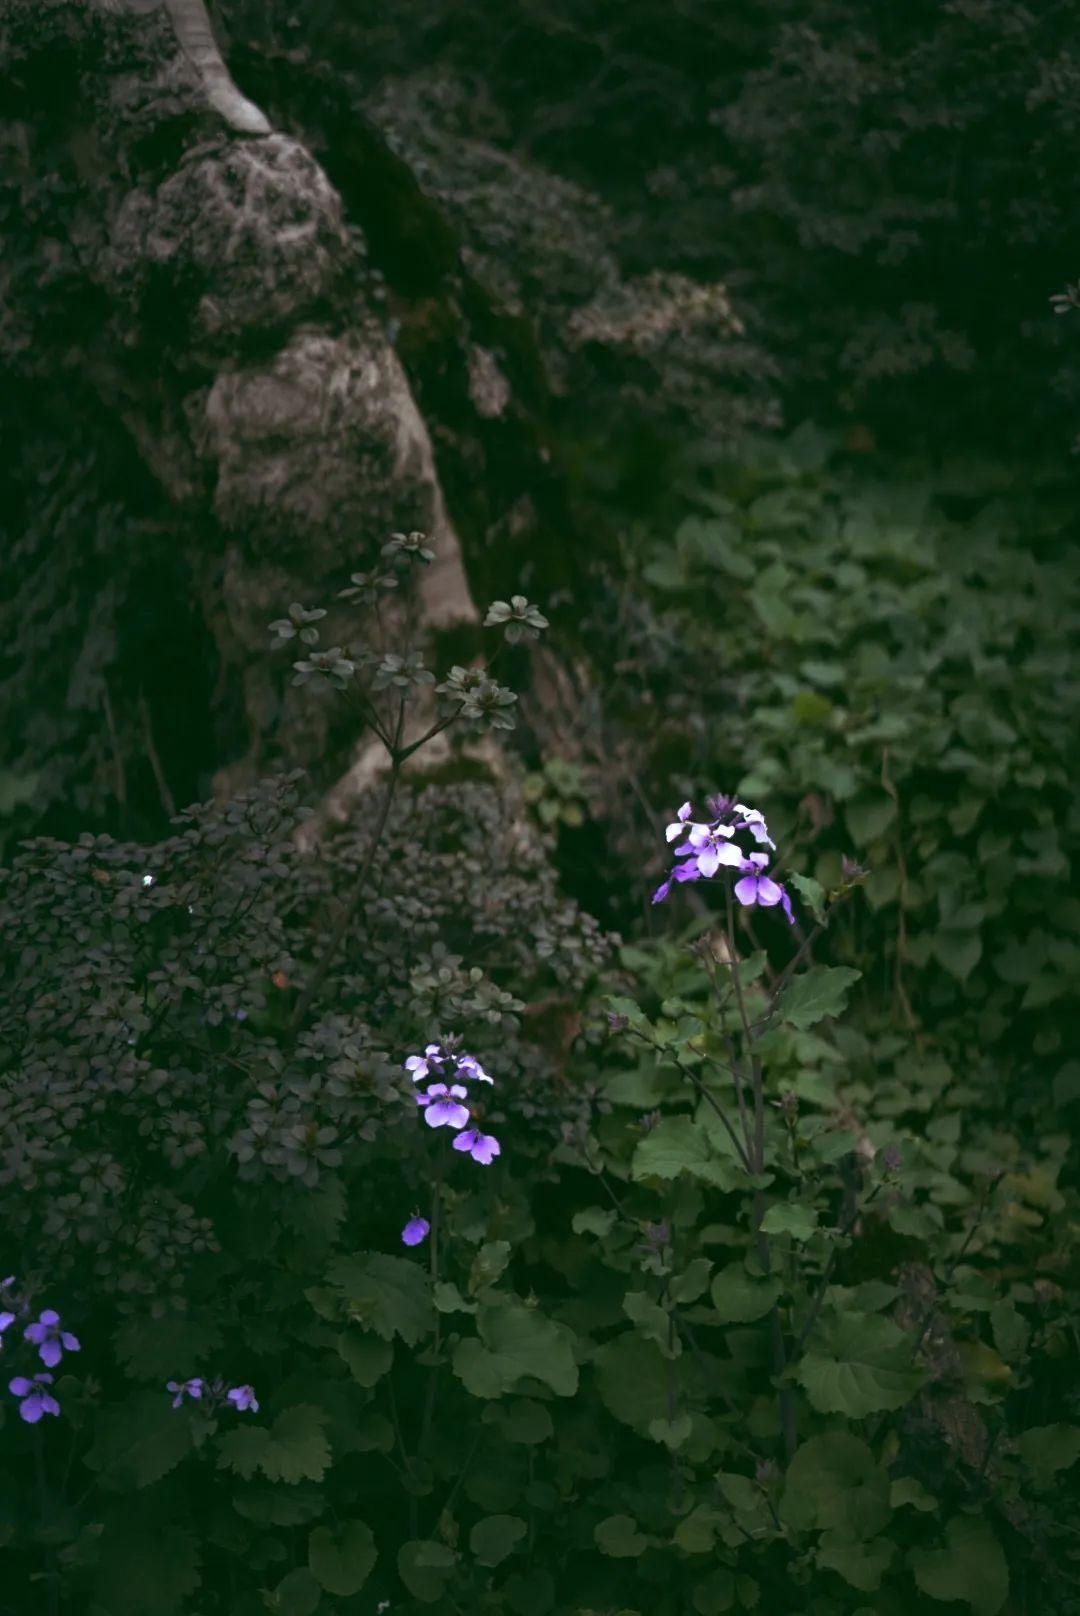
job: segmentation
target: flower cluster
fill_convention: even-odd
[[[428,1043],[422,1055],[410,1056],[403,1064],[415,1083],[427,1082],[427,1091],[416,1095],[417,1105],[423,1108],[426,1123],[432,1127],[448,1126],[457,1131],[452,1148],[469,1155],[480,1164],[489,1165],[501,1152],[500,1142],[471,1123],[471,1112],[463,1102],[468,1099],[467,1082],[472,1081],[492,1084],[493,1080],[483,1069],[476,1057],[454,1051],[454,1040],[450,1038],[441,1043]],[[402,1239],[406,1245],[418,1245],[429,1233],[429,1222],[415,1214],[403,1230]]]
[[[790,899],[784,887],[766,874],[770,855],[760,850],[762,844],[776,851],[763,816],[759,811],[725,797],[711,799],[708,805],[712,818],[705,822],[695,822],[691,803],[685,802],[678,810],[677,819],[665,828],[668,843],[684,838],[673,850],[680,861],[653,895],[653,904],[661,902],[668,896],[672,884],[711,878],[723,867],[738,870],[741,878],[734,884],[734,896],[744,908],[757,904],[768,908],[781,904],[790,924],[795,920]],[[760,847],[747,853],[734,839],[739,833],[747,833]]]
[[[81,1344],[73,1334],[62,1327],[60,1316],[54,1309],[43,1309],[36,1321],[25,1326],[22,1338],[37,1347],[39,1357],[46,1369],[31,1376],[15,1376],[9,1383],[9,1391],[20,1400],[19,1414],[26,1423],[35,1424],[46,1414],[58,1416],[61,1411],[60,1405],[50,1389],[55,1379],[50,1371],[58,1366],[65,1352],[72,1353],[81,1351]],[[30,1310],[27,1297],[12,1294],[16,1278],[12,1274],[0,1282],[0,1346],[5,1333],[21,1314],[25,1317]],[[226,1390],[225,1381],[217,1380],[205,1386],[211,1404],[226,1402],[238,1409],[258,1411],[259,1405],[251,1385],[246,1385]],[[197,1378],[181,1383],[169,1381],[166,1389],[175,1394],[172,1407],[179,1407],[185,1394],[194,1399],[202,1399],[204,1392],[204,1381]]]
[[[9,1383],[9,1391],[20,1400],[20,1416],[28,1423],[37,1423],[45,1413],[56,1415],[60,1414],[60,1405],[49,1389],[55,1379],[49,1371],[59,1364],[64,1353],[81,1351],[80,1343],[73,1334],[62,1328],[59,1314],[54,1309],[44,1309],[36,1321],[26,1325],[22,1338],[37,1347],[39,1358],[47,1368],[31,1377],[22,1375],[13,1377]],[[25,1317],[28,1310],[25,1298],[16,1298],[11,1294],[15,1280],[13,1274],[0,1282],[0,1343],[4,1333],[17,1319],[18,1313],[8,1304],[14,1302]]]
[[[168,1381],[166,1389],[174,1394],[172,1405],[174,1409],[181,1406],[185,1395],[193,1400],[202,1401],[204,1396],[211,1407],[226,1402],[238,1410],[258,1412],[260,1407],[252,1386],[244,1385],[226,1390],[225,1382],[219,1379],[206,1383],[200,1376],[183,1382]]]

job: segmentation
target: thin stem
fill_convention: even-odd
[[[423,1455],[431,1425],[440,1366],[438,1359],[441,1334],[441,1315],[436,1309],[433,1353],[435,1357],[427,1387],[421,1427],[417,1448],[418,1454]],[[430,1239],[430,1279],[433,1293],[438,1280],[438,1266],[443,1160],[441,1151],[437,1151],[433,1194]]]
[[[304,1025],[312,1004],[337,956],[340,947],[367,885],[368,874],[384,830],[398,782],[400,759],[392,750],[390,775],[387,781],[379,816],[357,878],[344,903],[326,946],[297,1002],[287,1030],[287,1040],[291,1045]],[[399,737],[404,713],[404,701],[402,701],[398,725]]]

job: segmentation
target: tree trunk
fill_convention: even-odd
[[[312,767],[337,817],[372,776],[377,754],[360,751],[339,707],[288,685],[289,654],[272,655],[267,624],[295,601],[329,606],[352,571],[368,568],[390,531],[421,529],[438,555],[422,579],[417,646],[440,636],[465,661],[479,648],[479,617],[462,555],[464,538],[489,593],[518,588],[515,567],[532,549],[533,577],[545,581],[533,541],[567,512],[538,429],[516,384],[529,360],[513,322],[468,286],[448,231],[374,129],[350,127],[333,182],[305,141],[279,125],[324,110],[313,142],[335,150],[327,88],[280,59],[246,62],[266,111],[238,89],[222,59],[202,0],[0,0],[0,58],[11,64],[0,142],[11,162],[0,286],[0,353],[9,376],[0,412],[8,452],[3,472],[6,661],[0,670],[0,729],[8,739],[0,767],[36,779],[46,827],[62,834],[91,822],[149,835],[169,808],[212,790],[232,794],[275,765]],[[402,233],[421,230],[428,267],[390,312],[366,243],[369,234],[396,251]],[[420,400],[393,341],[395,326],[421,377]],[[346,641],[353,626],[332,610],[324,643]],[[515,467],[478,493],[484,467],[501,458]],[[437,461],[448,463],[455,492],[448,501]]]

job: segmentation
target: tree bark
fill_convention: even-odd
[[[328,606],[352,570],[367,568],[391,531],[419,529],[431,536],[437,561],[423,574],[416,645],[448,635],[464,661],[478,646],[478,617],[431,430],[393,339],[361,230],[309,147],[235,86],[215,41],[203,0],[0,0],[0,56],[11,62],[12,113],[0,123],[0,142],[17,157],[0,302],[16,311],[0,326],[0,355],[13,380],[0,410],[19,465],[9,470],[5,545],[15,651],[32,602],[51,592],[70,629],[47,670],[16,656],[0,681],[0,723],[17,771],[41,766],[42,754],[55,796],[94,820],[118,803],[117,780],[131,799],[162,807],[195,795],[195,776],[232,795],[272,766],[316,766],[333,818],[373,781],[379,749],[354,750],[333,705],[289,686],[287,653],[272,658],[268,625],[292,600]],[[449,338],[471,413],[452,430],[435,420],[458,486],[471,459],[505,447],[507,422],[515,421],[520,485],[466,515],[488,581],[500,564],[492,546],[523,554],[553,485],[545,454],[491,348],[475,339],[500,325],[498,311],[476,310],[470,322],[439,283],[433,294],[398,303],[397,324],[416,325],[416,305],[449,307]],[[38,489],[42,461],[57,460],[72,509],[89,529],[104,509],[115,511],[108,534],[56,537],[56,499]],[[392,206],[409,177],[396,173],[375,132],[362,130],[362,171],[384,163],[380,206]],[[32,733],[27,713],[45,707],[56,714],[56,738]],[[333,609],[324,644],[345,642],[353,623]],[[467,441],[488,426],[504,430],[492,448]],[[63,95],[62,114],[42,100],[43,86]],[[74,488],[70,469],[77,448],[85,474]]]

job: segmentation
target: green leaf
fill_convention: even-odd
[[[183,1526],[125,1505],[123,1509],[106,1520],[103,1534],[99,1540],[93,1599],[95,1607],[108,1612],[108,1616],[177,1616],[200,1585],[200,1552],[197,1537]]]
[[[540,1380],[560,1396],[572,1396],[577,1390],[578,1372],[572,1348],[574,1336],[568,1328],[545,1317],[539,1310],[516,1302],[483,1308],[478,1316],[478,1337],[466,1338],[457,1343],[452,1360],[453,1371],[475,1397],[497,1398],[514,1389],[521,1378],[528,1375]]]
[[[691,1384],[692,1367],[688,1355],[673,1360],[665,1359],[654,1344],[635,1332],[631,1331],[597,1348],[591,1366],[599,1396],[612,1415],[644,1437],[648,1437],[650,1421],[669,1417],[669,1387],[676,1395]]]
[[[691,1596],[694,1611],[700,1616],[721,1616],[733,1607],[736,1597],[736,1582],[732,1572],[720,1566],[694,1585]]]
[[[623,1310],[644,1337],[655,1342],[665,1357],[671,1358],[679,1356],[682,1350],[681,1338],[677,1332],[671,1333],[669,1312],[644,1291],[630,1291],[625,1294],[623,1300]],[[670,1346],[668,1336],[672,1335]]]
[[[1011,1300],[1001,1298],[990,1309],[990,1321],[996,1347],[1006,1361],[1014,1363],[1025,1357],[1030,1336],[1030,1327]]]
[[[369,1526],[360,1519],[349,1519],[336,1522],[333,1530],[322,1525],[310,1533],[308,1543],[308,1561],[311,1572],[324,1590],[339,1597],[350,1597],[358,1592],[367,1580],[377,1560],[374,1536]]]
[[[202,1318],[172,1313],[156,1320],[144,1312],[126,1320],[113,1332],[112,1340],[118,1358],[132,1378],[157,1382],[169,1378],[180,1378],[177,1373],[178,1366],[204,1360],[218,1350],[224,1338],[218,1324]]]
[[[282,1616],[313,1616],[321,1601],[321,1591],[318,1583],[306,1567],[297,1567],[283,1578],[274,1591],[275,1604],[272,1608]]]
[[[380,1337],[355,1330],[342,1332],[337,1341],[337,1350],[348,1366],[353,1377],[361,1386],[370,1388],[390,1370],[393,1360],[393,1344]]]
[[[505,1514],[497,1514],[485,1517],[476,1523],[470,1532],[469,1543],[471,1551],[480,1564],[493,1567],[500,1564],[513,1553],[517,1545],[528,1533],[527,1523],[519,1517]]]
[[[890,1502],[894,1510],[908,1505],[920,1512],[933,1512],[939,1509],[939,1501],[916,1477],[902,1477],[892,1483],[890,1489]]]
[[[412,1347],[433,1327],[433,1312],[428,1274],[417,1263],[378,1252],[368,1252],[338,1258],[329,1265],[325,1278],[338,1290],[345,1312],[353,1320],[388,1340],[397,1334]]]
[[[996,1616],[1008,1597],[1009,1575],[1005,1555],[985,1518],[959,1515],[952,1518],[947,1525],[944,1546],[935,1549],[915,1548],[909,1551],[908,1559],[918,1588],[931,1598],[942,1601],[964,1600],[979,1616]]]
[[[792,875],[787,878],[787,884],[795,890],[809,909],[815,921],[819,922],[824,918],[825,908],[825,890],[818,881],[811,877],[803,875]]]
[[[817,1212],[798,1203],[777,1203],[767,1210],[760,1225],[762,1233],[776,1235],[787,1234],[797,1241],[802,1242],[811,1238],[817,1231]]]
[[[325,1500],[319,1488],[302,1484],[286,1487],[273,1487],[261,1482],[234,1484],[232,1491],[232,1505],[238,1514],[262,1526],[292,1526],[306,1523],[322,1515],[325,1509]]]
[[[552,1418],[546,1406],[534,1399],[521,1398],[500,1411],[499,1427],[505,1442],[533,1446],[551,1438],[554,1433]]]
[[[883,791],[869,791],[860,794],[846,804],[845,811],[846,823],[853,842],[857,848],[865,848],[880,839],[896,817],[896,803],[890,795]]]
[[[774,1277],[758,1279],[752,1278],[741,1264],[735,1263],[726,1267],[714,1277],[709,1291],[718,1321],[723,1324],[738,1323],[752,1323],[767,1314],[781,1293],[782,1287],[780,1280]]]
[[[229,1432],[218,1440],[218,1469],[231,1469],[248,1480],[257,1469],[271,1481],[297,1482],[304,1479],[321,1480],[330,1463],[331,1455],[323,1429],[328,1417],[324,1410],[312,1404],[298,1404],[284,1410],[270,1428],[249,1425]]]
[[[1071,1467],[1080,1456],[1080,1427],[1061,1423],[1029,1429],[1015,1439],[1017,1448],[1024,1463],[1030,1471],[1036,1491],[1045,1491],[1051,1486],[1057,1473]]]
[[[818,1566],[833,1570],[850,1584],[863,1592],[876,1592],[880,1586],[881,1580],[895,1554],[895,1545],[887,1539],[878,1538],[869,1543],[854,1541],[837,1532],[827,1532],[821,1537],[816,1556]]]
[[[816,965],[796,977],[781,997],[779,1011],[781,1020],[803,1031],[827,1016],[839,1015],[846,1006],[848,988],[863,975],[861,971],[847,967],[832,967]]]
[[[572,1218],[572,1229],[575,1234],[590,1233],[602,1238],[608,1234],[614,1224],[616,1215],[613,1210],[594,1206],[577,1211]]]
[[[505,1240],[484,1242],[474,1257],[471,1265],[468,1286],[469,1294],[475,1297],[480,1291],[494,1285],[506,1269],[509,1259],[511,1248],[510,1242]]]
[[[923,1374],[912,1366],[910,1341],[906,1334],[890,1321],[876,1315],[845,1314],[833,1320],[824,1332],[822,1344],[809,1349],[795,1369],[795,1378],[803,1385],[814,1408],[820,1413],[840,1413],[854,1419],[906,1405],[922,1383]]]
[[[615,1514],[595,1525],[593,1532],[594,1540],[602,1553],[612,1558],[633,1558],[642,1554],[648,1546],[648,1539],[638,1531],[634,1518],[624,1514]]]
[[[799,1447],[786,1472],[779,1513],[783,1522],[798,1531],[820,1529],[860,1540],[869,1539],[881,1531],[891,1517],[888,1474],[876,1462],[868,1444],[848,1432],[833,1431],[810,1438]]]
[[[454,1552],[446,1545],[434,1540],[407,1540],[399,1549],[397,1557],[398,1572],[408,1591],[417,1599],[424,1603],[434,1603],[442,1598],[455,1562]]]
[[[934,954],[940,964],[959,981],[965,981],[982,956],[982,940],[979,930],[961,930],[951,927],[941,927],[933,936]]]
[[[171,1399],[161,1391],[138,1391],[120,1402],[109,1403],[98,1415],[94,1440],[83,1461],[89,1469],[99,1472],[102,1480],[111,1491],[131,1491],[148,1486],[167,1474],[192,1451],[193,1441],[190,1420],[171,1407]]]
[[[693,1421],[691,1416],[684,1412],[672,1420],[665,1418],[655,1419],[649,1422],[649,1435],[655,1440],[664,1444],[673,1453],[686,1442],[692,1433]]]
[[[456,1284],[445,1281],[437,1281],[433,1288],[433,1298],[435,1307],[440,1313],[463,1312],[476,1315],[478,1303],[469,1301],[462,1296]]]
[[[685,1269],[670,1279],[669,1288],[672,1299],[679,1305],[686,1305],[698,1300],[708,1287],[712,1264],[710,1259],[700,1256],[692,1259]]]

